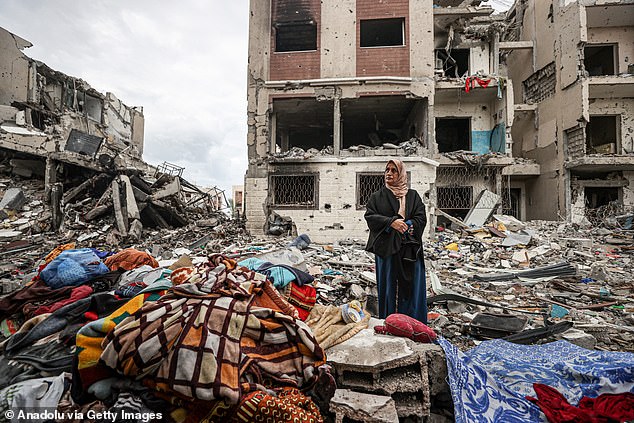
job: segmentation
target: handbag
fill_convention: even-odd
[[[397,272],[397,277],[400,287],[409,289],[411,287],[414,276],[416,263],[422,250],[421,245],[409,232],[406,232],[401,235],[401,246],[397,254],[395,254],[394,259]]]

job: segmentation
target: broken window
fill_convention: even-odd
[[[462,150],[470,150],[470,118],[436,118],[436,126],[435,130],[436,134],[436,141],[439,153],[445,153]]]
[[[404,18],[391,18],[387,19],[360,20],[360,47],[375,47],[404,46]]]
[[[472,187],[466,186],[456,186],[452,187],[436,187],[436,198],[437,207],[446,213],[457,218],[464,219],[467,215],[472,206],[473,198],[473,191]]]
[[[616,75],[616,47],[615,43],[610,45],[589,45],[584,48],[584,67],[589,76]]]
[[[317,204],[317,174],[290,174],[288,175],[271,175],[270,180],[271,189],[274,207],[301,208],[314,209]]]
[[[586,126],[586,154],[613,154],[617,153],[618,137],[618,116],[590,116],[590,119]]]
[[[425,99],[411,99],[404,96],[394,96],[369,96],[356,99],[342,99],[341,104],[342,136],[342,144],[343,148],[361,145],[377,147],[387,143],[398,144],[409,139],[411,135],[420,132],[420,128],[424,128],[425,110]]]
[[[451,78],[459,78],[469,73],[469,65],[470,49],[453,49],[448,52],[444,49],[435,49],[435,58],[436,62],[435,67],[438,71],[442,70],[443,76]]]
[[[333,144],[333,131],[334,109],[332,100],[319,101],[314,98],[297,98],[293,99],[273,99],[273,109],[275,116],[275,143],[280,151],[287,151],[294,147],[299,147],[305,150],[312,148],[320,150]]]
[[[302,22],[279,22],[274,25],[275,29],[275,52],[306,51],[313,51],[317,49],[317,26],[315,22],[311,20]]]
[[[93,157],[95,156],[104,138],[85,133],[72,128],[65,146],[65,150]]]
[[[78,103],[79,111],[85,114],[89,118],[97,122],[101,122],[102,107],[102,103],[101,99],[89,95],[84,92],[78,92]]]

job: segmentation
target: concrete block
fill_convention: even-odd
[[[354,421],[374,423],[391,423],[399,421],[394,401],[390,396],[384,396],[360,393],[345,389],[337,389],[330,403],[330,410],[336,414],[336,422],[342,422],[344,418]]]
[[[22,206],[27,202],[26,198],[22,190],[18,188],[9,188],[5,193],[0,203],[0,209],[21,210]]]
[[[592,335],[577,329],[570,329],[562,334],[561,335],[561,339],[565,340],[580,347],[588,349],[594,349],[597,343],[597,339]]]

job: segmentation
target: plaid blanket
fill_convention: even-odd
[[[284,313],[292,308],[267,281],[257,280],[257,274],[245,268],[236,268],[236,262],[215,254],[205,263],[199,266],[187,283],[174,287],[156,303],[147,303],[140,309],[117,325],[104,340],[101,360],[124,375],[140,379],[149,376],[157,389],[175,393],[183,397],[204,400],[224,399],[231,404],[236,404],[242,395],[248,392],[266,389],[263,384],[280,383],[287,386],[300,387],[316,381],[315,369],[325,361],[325,356],[308,327],[296,318]]]
[[[88,323],[79,330],[76,337],[76,348],[77,367],[79,378],[73,378],[73,385],[81,384],[81,389],[86,389],[96,381],[112,376],[112,370],[98,361],[103,351],[102,344],[107,334],[126,318],[138,311],[146,302],[155,302],[166,293],[172,283],[164,277],[169,276],[169,271],[163,271],[161,277],[108,316]]]

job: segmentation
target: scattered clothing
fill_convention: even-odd
[[[577,407],[571,405],[562,394],[555,389],[544,384],[534,383],[534,389],[538,398],[527,396],[528,400],[538,405],[550,423],[603,423],[611,421],[619,422],[630,421],[634,419],[634,394],[629,392],[618,394],[603,394],[596,398],[582,397]]]
[[[67,286],[76,286],[88,281],[93,278],[109,272],[108,268],[94,252],[91,248],[85,248],[84,249],[66,250],[62,252],[53,260],[40,272],[39,277],[50,287],[55,289]]]
[[[545,416],[536,405],[527,400],[525,396],[535,396],[534,383],[545,384],[563,393],[569,403],[578,403],[582,397],[596,397],[605,393],[615,394],[634,391],[634,354],[588,350],[564,341],[559,341],[543,345],[520,345],[497,339],[484,342],[464,354],[442,337],[437,340],[446,354],[449,379],[457,423],[482,422],[503,422],[508,423],[545,422]]]
[[[305,322],[312,330],[317,341],[322,348],[326,349],[343,342],[349,339],[362,330],[368,328],[368,323],[371,317],[367,311],[364,312],[365,316],[361,321],[354,323],[345,323],[342,314],[342,308],[337,306],[316,304]]]
[[[70,297],[67,299],[56,302],[50,305],[43,305],[37,308],[31,315],[37,316],[38,315],[52,313],[57,310],[64,306],[75,302],[81,299],[86,298],[93,294],[93,289],[89,286],[85,285],[81,285],[72,289]]]
[[[239,262],[238,265],[246,267],[251,270],[253,270],[266,276],[277,289],[282,289],[292,282],[295,281],[297,285],[302,286],[307,284],[311,284],[314,280],[314,276],[288,265],[276,265],[254,257]]]
[[[281,291],[282,296],[292,305],[297,309],[300,319],[305,322],[316,302],[316,289],[311,285],[307,285],[299,286],[293,281]]]
[[[175,393],[183,397],[204,400],[224,399],[231,404],[236,404],[242,395],[261,388],[265,378],[288,386],[300,387],[313,382],[316,377],[315,368],[325,362],[325,355],[304,323],[278,309],[261,307],[255,304],[255,298],[275,296],[267,303],[285,302],[275,289],[262,289],[271,282],[255,280],[256,273],[237,266],[235,262],[219,255],[215,255],[198,267],[191,279],[197,283],[187,283],[174,287],[158,302],[144,304],[137,312],[120,322],[106,337],[101,360],[107,365],[124,375],[136,378],[145,377],[154,381],[157,390]]]
[[[130,247],[107,258],[104,263],[111,270],[132,270],[144,265],[148,265],[154,268],[160,267],[158,263],[151,255],[146,252],[139,251]]]

